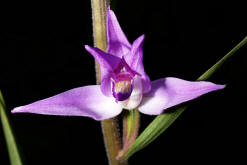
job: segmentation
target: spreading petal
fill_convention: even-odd
[[[113,71],[119,63],[120,63],[121,59],[117,57],[104,52],[97,48],[93,48],[87,45],[85,45],[85,49],[92,55],[99,64],[100,65],[101,79],[101,87],[102,93],[106,96],[111,96],[111,75]]]
[[[160,114],[164,110],[168,108],[179,104],[196,98],[206,93],[217,90],[222,89],[226,86],[224,85],[218,85],[210,82],[202,81],[192,82],[176,78],[163,78],[152,82],[151,84],[152,86],[151,91],[143,96],[143,98],[142,102],[139,107],[139,111],[145,114],[156,115]]]
[[[107,34],[108,44],[107,53],[117,56],[121,58],[122,56],[130,51],[131,45],[125,35],[121,28],[115,15],[113,11],[108,7],[107,12]]]
[[[96,120],[101,120],[108,119],[114,117],[119,114],[123,109],[115,102],[113,98],[106,97],[102,93],[99,85],[93,85],[91,86],[87,86],[73,89],[54,96],[46,99],[35,102],[31,104],[15,108],[11,113],[32,113],[52,115],[75,116],[85,116],[90,117]]]

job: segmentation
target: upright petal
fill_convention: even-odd
[[[99,64],[102,70],[103,69],[114,71],[113,70],[119,63],[121,59],[121,58],[114,56],[108,53],[106,53],[101,50],[97,48],[93,48],[87,45],[85,45],[85,49],[92,55]]]
[[[102,93],[106,96],[111,96],[111,80],[110,80],[112,72],[113,72],[114,68],[118,65],[121,60],[120,58],[109,54],[104,52],[97,48],[93,48],[87,45],[85,45],[85,49],[92,55],[99,64],[100,65],[101,79],[101,87]]]
[[[145,72],[143,64],[143,50],[142,48],[145,37],[145,35],[142,35],[139,37],[133,42],[130,53],[129,53],[124,56],[127,62],[131,68],[141,75],[143,89],[143,93],[146,93],[150,91],[151,87],[151,85],[150,80],[148,76]]]
[[[193,82],[180,79],[176,78],[162,78],[151,83],[152,87],[150,92],[143,96],[143,98],[142,102],[139,107],[139,111],[145,114],[156,115],[160,114],[164,110],[168,108],[179,104],[196,98],[200,96],[209,92],[217,90],[222,89],[226,86],[224,85],[218,85],[210,82],[202,81]]]
[[[31,113],[42,114],[53,115],[74,116],[84,116],[92,118],[96,120],[103,120],[111,118],[119,114],[123,109],[115,102],[113,98],[106,97],[102,93],[99,85],[93,85],[91,86],[87,86],[73,89],[54,96],[46,99],[35,102],[31,104],[15,108],[11,113]]]
[[[143,57],[143,53],[142,48],[145,37],[145,35],[143,34],[134,41],[131,47],[130,54],[126,55],[125,54],[125,59],[129,65],[129,66],[135,70],[140,69],[140,66],[141,64],[143,69],[143,62],[142,64]]]
[[[107,12],[107,33],[108,45],[107,52],[113,55],[117,56],[121,58],[122,56],[130,51],[131,45],[125,35],[121,28],[115,15],[113,11],[108,7]]]

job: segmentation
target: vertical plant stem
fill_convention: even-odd
[[[93,28],[93,32],[94,46],[102,50],[106,51],[107,47],[107,34],[106,29],[107,31],[106,24],[106,15],[107,7],[109,4],[110,3],[109,0],[91,0],[92,14]],[[96,79],[97,84],[100,84],[100,69],[98,64],[95,60]]]
[[[128,111],[124,112],[123,123],[123,145],[122,149],[118,154],[117,158],[118,160],[122,160],[123,156],[125,153],[131,146],[135,141],[138,135],[139,128],[140,124],[140,114],[138,110],[139,109],[135,109]]]
[[[109,0],[91,0],[92,11],[93,27],[94,46],[102,50],[106,51],[107,46],[106,17],[107,6],[109,6],[110,2]],[[112,118],[112,119],[105,120],[101,122],[102,130],[104,138],[105,147],[107,154],[108,160],[110,165],[127,165],[127,161],[121,162],[120,162],[116,159],[117,155],[121,149],[122,148],[120,136],[119,134],[118,123],[116,118]],[[100,84],[100,70],[99,66],[95,61],[96,79],[97,84]]]

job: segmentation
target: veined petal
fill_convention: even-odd
[[[130,51],[131,45],[125,35],[121,28],[115,15],[113,11],[108,7],[107,12],[107,34],[108,44],[107,53],[117,56],[121,58],[122,56]]]
[[[30,113],[43,114],[52,115],[75,116],[84,116],[92,118],[96,120],[103,120],[108,119],[114,117],[119,114],[123,109],[116,103],[112,97],[107,97],[103,95],[100,89],[100,85],[93,85],[91,86],[87,86],[73,89],[54,96],[46,99],[35,102],[31,104],[15,108],[11,113]]]
[[[143,99],[139,107],[139,111],[145,114],[156,115],[160,114],[164,110],[168,108],[179,104],[196,98],[200,96],[209,92],[217,90],[222,89],[226,86],[224,85],[219,85],[209,82],[203,81],[199,81],[193,82],[180,79],[176,78],[164,78],[153,81],[151,84],[152,86],[151,91],[143,96]]]
[[[99,64],[100,65],[101,79],[101,87],[102,93],[106,96],[111,96],[111,75],[113,71],[120,62],[121,60],[120,58],[109,54],[104,52],[101,50],[97,48],[93,48],[87,45],[85,45],[85,49],[92,55]]]
[[[143,34],[134,41],[132,45],[130,53],[125,55],[126,62],[128,63],[131,68],[141,75],[143,89],[143,93],[146,93],[150,91],[151,87],[151,85],[150,80],[148,76],[145,72],[143,62],[143,50],[142,48],[145,37],[145,35]]]

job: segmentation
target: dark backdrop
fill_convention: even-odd
[[[15,107],[54,95],[72,88],[91,84],[95,84],[94,67],[94,60],[84,49],[84,44],[93,45],[92,36],[90,0],[83,0],[79,2],[14,2],[1,4],[0,59],[0,86],[6,101],[8,112]],[[163,0],[149,1],[137,0],[133,1],[129,0],[122,1],[118,0],[112,6],[128,38],[132,42],[142,34],[146,34],[144,46],[144,59],[145,69],[152,80],[169,76],[177,77],[193,81],[224,55],[247,34],[246,17],[246,7],[239,1],[232,0],[222,3],[218,1],[189,1]],[[244,161],[243,151],[245,143],[244,133],[246,122],[245,94],[247,81],[245,80],[247,59],[247,48],[242,48],[236,56],[209,80],[218,83],[227,84],[227,89],[208,94],[195,101],[179,118],[171,127],[154,142],[143,150],[135,154],[130,160],[130,164],[152,164],[185,163],[195,164],[208,163],[225,163],[231,161]],[[16,134],[17,139],[25,156],[28,165],[73,164],[107,164],[101,132],[100,123],[88,118],[80,117],[65,117],[28,114],[10,115]],[[8,156],[4,138],[0,128],[0,164],[9,165]],[[142,115],[142,130],[155,117]]]

